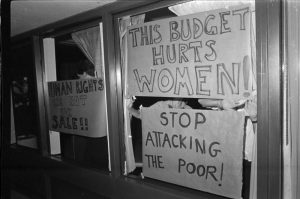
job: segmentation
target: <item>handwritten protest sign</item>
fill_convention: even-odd
[[[217,10],[200,13],[150,22],[128,27],[128,71],[126,95],[147,96],[183,97],[196,98],[243,99],[249,97],[251,92],[255,89],[255,82],[253,74],[253,69],[250,42],[250,6],[241,6],[228,9]]]
[[[243,140],[244,118],[244,114],[236,111],[215,111],[184,109],[171,109],[143,108],[141,112],[142,116],[143,146],[143,172],[144,176],[173,183],[179,185],[220,195],[233,198],[241,198],[242,177]]]
[[[102,79],[77,79],[79,80],[57,81],[48,83],[49,99],[49,126],[50,130],[73,134],[91,137],[102,137],[106,135],[107,128],[106,124],[106,108],[104,88],[104,83]]]

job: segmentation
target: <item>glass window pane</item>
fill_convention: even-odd
[[[34,70],[33,53],[33,49],[31,44],[27,43],[17,47],[12,48],[11,57],[12,78],[11,87],[11,97],[12,103],[11,111],[12,109],[11,132],[11,142],[16,144],[22,146],[33,148],[38,148],[37,138],[38,134],[38,122],[36,110],[37,110],[36,96],[35,77]]]
[[[254,1],[192,1],[135,15],[123,17],[119,19],[121,63],[124,87],[124,130],[126,166],[125,171],[129,176],[134,175],[162,181],[228,197],[248,197],[255,194],[256,186],[255,167],[250,165],[256,165],[256,119],[257,115],[256,92],[255,20]]]
[[[52,81],[48,82],[49,99],[49,127],[51,131],[56,131],[60,132],[60,136],[61,156],[64,160],[73,161],[80,165],[107,170],[109,170],[109,161],[106,110],[106,103],[102,54],[100,38],[100,29],[97,25],[96,27],[91,28],[72,33],[66,34],[55,38],[56,72],[57,81]]]

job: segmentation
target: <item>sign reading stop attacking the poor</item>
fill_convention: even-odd
[[[233,198],[241,198],[242,180],[243,137],[244,127],[244,113],[235,111],[216,111],[185,109],[172,109],[142,108],[143,154],[143,172],[144,176],[184,186],[195,189]]]
[[[106,135],[107,128],[105,94],[103,79],[79,79],[77,80],[57,81],[48,83],[49,99],[49,126],[50,130],[73,134],[90,137],[102,137]]]
[[[251,14],[249,6],[245,5],[228,9],[217,10],[200,13],[150,22],[128,27],[128,69],[126,94],[138,96],[148,96],[183,97],[196,98],[243,99],[249,97],[251,92],[256,89],[253,71],[255,67],[252,65],[252,61],[250,42],[250,18]]]

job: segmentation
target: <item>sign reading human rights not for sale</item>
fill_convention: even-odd
[[[251,11],[249,6],[245,5],[228,9],[216,10],[179,17],[175,17],[141,24],[129,27],[128,32],[128,69],[126,95],[145,96],[184,97],[196,98],[243,99],[249,97],[251,92],[256,89],[254,72],[255,68],[251,53],[250,40],[250,23]]]
[[[48,117],[49,121],[49,129],[55,131],[90,137],[101,137],[106,136],[107,128],[106,103],[104,83],[102,79],[91,78],[93,79],[83,79],[48,82],[49,104],[49,113]]]

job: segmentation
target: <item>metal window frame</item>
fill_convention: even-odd
[[[123,141],[122,137],[123,127],[123,119],[122,90],[118,46],[118,39],[117,18],[121,16],[136,14],[172,4],[181,2],[183,1],[120,1],[113,4],[81,14],[21,35],[11,38],[12,41],[17,41],[23,38],[33,37],[34,46],[38,49],[40,46],[39,41],[42,34],[50,30],[50,35],[53,28],[61,28],[67,26],[71,26],[91,19],[102,18],[104,33],[104,47],[106,71],[106,83],[108,90],[108,111],[109,129],[110,133],[112,169],[111,177],[104,175],[103,180],[109,178],[113,187],[106,195],[115,198],[124,198],[124,196],[129,196],[135,198],[151,198],[155,197],[160,198],[223,198],[217,196],[172,185],[162,182],[154,182],[140,181],[126,177],[122,175],[124,155],[122,148]],[[281,11],[282,5],[280,0],[264,0],[256,2],[256,28],[257,44],[256,48],[257,56],[258,109],[258,171],[257,190],[258,198],[266,199],[267,198],[281,198],[281,192],[282,188],[281,179],[282,172],[281,159],[282,107],[281,60],[281,28],[282,18]],[[9,147],[10,125],[9,119],[10,111],[10,103],[7,96],[10,75],[8,54],[10,46],[10,32],[9,30],[10,12],[5,11],[3,8],[10,8],[3,3],[1,7],[1,12],[4,16],[2,26],[7,25],[2,33],[3,39],[3,64],[2,74],[5,74],[2,80],[2,117],[3,121],[2,132],[4,132],[3,147]],[[48,156],[49,150],[47,144],[47,138],[43,135],[42,147],[44,156]],[[74,172],[85,173],[86,169],[75,168]],[[38,53],[35,53],[37,66],[41,62]],[[39,105],[40,117],[43,117],[43,105]],[[42,76],[43,71],[38,68],[36,70],[37,76]],[[43,96],[42,87],[38,92],[38,96]],[[133,195],[128,192],[133,189]],[[98,180],[90,179],[93,183]],[[121,190],[117,192],[112,190]],[[103,176],[99,174],[98,177]]]

